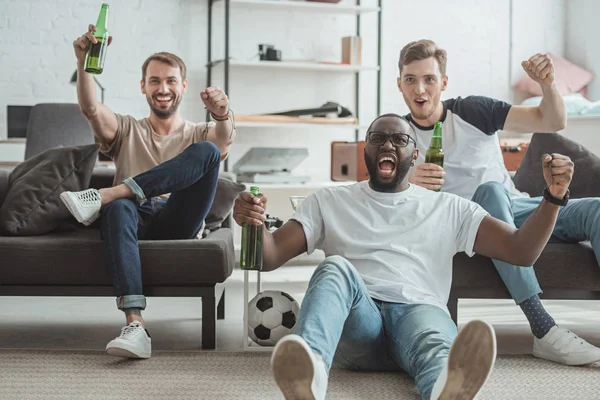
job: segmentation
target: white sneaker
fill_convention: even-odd
[[[600,361],[600,349],[590,344],[567,329],[562,327],[554,326],[550,330],[542,339],[534,338],[533,351],[534,356],[544,359],[567,365],[582,365],[589,364]]]
[[[325,364],[322,359],[316,355],[304,340],[300,336],[293,334],[288,334],[278,341],[273,351],[271,359],[271,367],[275,380],[286,400],[324,400],[326,395],[328,380]]]
[[[148,333],[144,328],[139,321],[134,321],[122,328],[120,336],[109,342],[106,347],[106,352],[111,355],[128,358],[151,358],[151,339]]]
[[[482,321],[475,320],[470,322],[459,332],[450,349],[447,363],[433,387],[431,395],[431,400],[474,400],[491,373],[496,356],[496,340],[494,330],[492,326]]]
[[[100,216],[101,202],[101,197],[99,191],[95,189],[88,189],[83,191],[75,192],[66,191],[60,194],[61,199],[71,214],[75,217],[78,222],[88,226],[94,222]]]

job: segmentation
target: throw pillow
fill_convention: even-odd
[[[238,194],[246,190],[246,186],[223,177],[219,177],[214,200],[210,210],[205,220],[206,224],[205,228],[211,231],[213,231],[220,228],[227,217],[231,213],[234,201]]]
[[[544,133],[535,133],[524,156],[521,164],[513,180],[517,189],[528,194],[533,197],[541,196],[546,183],[543,177],[542,158],[544,154],[559,153],[570,157],[575,165],[573,179],[570,186],[571,198],[600,197],[600,187],[597,182],[600,175],[600,158],[586,149],[581,145],[560,134]]]
[[[562,57],[554,55],[550,55],[555,67],[555,80],[558,91],[563,95],[578,92],[590,83],[594,77],[593,73],[574,64],[568,60]],[[514,87],[535,96],[542,96],[541,86],[532,79],[523,71],[524,76],[516,83]]]
[[[18,165],[9,175],[8,192],[5,199],[0,208],[0,232],[6,235],[20,236],[39,235],[51,232],[63,224],[71,215],[60,199],[60,194],[64,191],[74,191],[83,190],[88,187],[94,166],[97,160],[99,147],[95,144],[81,146],[56,148],[48,150],[29,159]]]

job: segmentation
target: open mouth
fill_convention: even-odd
[[[384,155],[379,156],[377,161],[378,169],[380,176],[384,178],[388,178],[393,177],[396,171],[396,158],[390,155]]]
[[[169,105],[172,101],[173,100],[173,96],[169,95],[158,95],[153,97],[156,103],[160,106],[165,106]]]
[[[426,105],[427,101],[427,100],[419,98],[417,99],[415,99],[415,103],[416,103],[418,107],[424,107]]]

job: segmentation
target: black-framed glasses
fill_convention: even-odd
[[[416,140],[409,135],[404,133],[388,133],[372,131],[368,133],[366,139],[370,144],[378,146],[382,145],[390,140],[392,144],[396,147],[407,147],[411,140],[416,146]]]

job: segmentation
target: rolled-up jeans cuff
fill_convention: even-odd
[[[146,308],[146,299],[144,295],[127,295],[123,296],[117,297],[116,301],[118,309],[123,310],[123,309],[136,308],[143,310]]]
[[[130,178],[126,178],[123,182],[126,186],[130,188],[130,189],[136,197],[138,201],[142,201],[146,199],[146,196],[140,186],[135,181],[132,177],[128,177]]]

